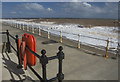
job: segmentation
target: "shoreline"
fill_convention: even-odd
[[[76,24],[83,25],[85,27],[101,26],[107,26],[110,27],[108,26],[112,27],[115,26],[113,27],[118,27],[118,20],[114,19],[83,19],[79,18],[81,19],[75,18],[77,19],[72,18],[74,19],[70,18],[28,18],[30,19],[27,18],[21,19],[23,18],[16,19],[18,18],[14,18],[12,19],[19,20],[24,20],[22,21],[26,20],[30,20],[31,19],[32,20],[28,22],[34,22],[39,23],[44,21],[47,22],[55,22],[55,24],[68,24],[66,23]]]

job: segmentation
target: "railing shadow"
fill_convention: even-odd
[[[7,52],[6,51],[6,47],[5,49],[6,46],[4,41],[2,47],[2,53],[1,51],[2,56],[2,60],[4,60],[3,64],[5,69],[7,69],[9,72],[11,77],[10,81],[13,82],[17,82],[15,81],[21,82],[26,81],[26,80],[34,82],[31,77],[24,75],[25,73],[23,69],[18,69],[17,66],[18,64],[11,60]],[[21,76],[23,74],[24,79],[22,78],[21,78],[20,74]],[[16,75],[18,78],[17,80],[14,76]],[[4,81],[5,80],[1,81],[4,82]],[[16,56],[16,55],[15,54],[15,56]]]
[[[24,74],[25,72],[21,69],[17,69],[17,63],[13,62],[10,58],[7,53],[4,54],[2,53],[3,58],[2,58],[5,62],[2,63],[6,66],[3,67],[6,68],[9,72],[11,76],[12,79],[10,80],[16,80],[14,76],[12,75],[16,75],[19,79],[17,79],[21,81],[26,79],[22,79],[20,76],[20,74]],[[7,55],[8,59],[4,57],[6,56],[3,55]]]

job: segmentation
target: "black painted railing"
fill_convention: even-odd
[[[28,64],[28,66],[37,77],[43,82],[50,82],[54,81],[58,79],[59,82],[63,82],[62,81],[64,78],[64,74],[62,72],[62,61],[64,58],[64,54],[62,50],[63,50],[63,47],[61,46],[59,47],[59,51],[56,56],[48,57],[44,54],[46,54],[46,50],[43,49],[41,52],[42,55],[40,56],[36,53],[26,46],[26,49],[30,51],[32,53],[39,59],[42,66],[42,77],[30,66]],[[54,59],[58,59],[59,63],[59,66],[58,71],[59,69],[58,75],[57,73],[56,77],[54,77],[48,80],[47,78],[46,71],[46,65],[49,63],[47,62]]]
[[[27,63],[27,65],[31,70],[39,79],[41,82],[51,82],[57,80],[59,81],[57,82],[62,82],[62,81],[64,78],[64,74],[62,72],[62,61],[64,58],[64,54],[62,50],[63,50],[63,48],[61,45],[58,50],[59,50],[59,51],[56,56],[48,57],[44,54],[46,54],[46,50],[43,49],[41,52],[42,55],[41,56],[36,53],[30,49],[30,48],[26,46],[25,48],[28,50],[38,58],[42,66],[42,77],[29,65]],[[13,52],[11,51],[11,47],[17,54],[18,60],[18,64],[17,68],[19,69],[23,67],[22,66],[20,63],[20,59],[19,55],[20,57],[19,49],[20,51],[19,46],[19,38],[17,34],[15,37],[10,34],[8,30],[5,31],[7,32],[0,32],[0,34],[6,34],[7,36],[7,44],[6,42],[7,47],[5,48],[7,48],[7,52],[9,53]],[[47,63],[48,65],[48,61],[53,60],[55,59],[58,59],[59,66],[58,70],[59,70],[57,74],[55,75],[57,76],[50,79],[47,79],[46,68]],[[11,38],[16,42],[17,48],[14,47],[11,43],[10,38]]]
[[[7,32],[0,32],[0,34],[6,34],[7,38],[6,47],[6,51],[9,53],[13,52],[11,51],[11,47],[17,54],[18,60],[18,62],[19,66],[18,64],[17,68],[22,68],[22,65],[20,65],[20,60],[19,53],[19,39],[17,34],[15,37],[10,34],[8,30],[5,31]],[[16,44],[17,48],[14,47],[11,43],[10,38],[14,40]]]

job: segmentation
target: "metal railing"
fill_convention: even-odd
[[[62,72],[62,61],[64,58],[64,54],[62,50],[63,50],[63,48],[61,45],[58,50],[59,50],[59,51],[56,56],[48,57],[44,54],[46,54],[46,50],[43,49],[41,52],[42,55],[41,56],[36,53],[33,51],[28,47],[27,46],[26,44],[25,48],[28,50],[38,58],[42,66],[42,78],[28,63],[27,65],[34,74],[38,77],[41,82],[50,82],[54,81],[58,79],[58,82],[62,82],[62,81],[64,78],[64,74]],[[22,66],[20,62],[20,53],[19,49],[20,51],[19,46],[19,42],[20,44],[19,39],[17,34],[15,37],[10,34],[8,30],[5,31],[7,32],[0,32],[0,34],[6,34],[7,36],[7,52],[9,53],[13,52],[11,51],[11,47],[17,54],[18,60],[18,64],[17,68],[20,69],[22,68]],[[54,77],[48,80],[47,77],[46,70],[46,66],[48,63],[48,61],[53,60],[55,59],[58,59],[59,66],[58,70],[59,70],[56,76],[57,77]],[[10,39],[11,38],[16,42],[17,48],[16,48],[11,44]]]
[[[108,52],[115,53],[119,50],[117,48],[109,48],[110,42],[112,44],[114,43],[114,44],[118,44],[118,42],[114,42],[109,40],[109,38],[106,39],[101,39],[101,38],[95,38],[96,37],[86,36],[86,35],[76,34],[76,33],[69,33],[69,32],[66,32],[61,30],[59,31],[59,30],[55,30],[55,29],[49,29],[48,27],[47,29],[40,28],[40,25],[38,29],[38,35],[42,36],[42,34],[41,34],[41,30],[47,31],[47,38],[50,39],[51,37],[50,37],[50,34],[51,32],[50,32],[51,30],[56,32],[59,32],[59,34],[58,34],[60,37],[59,41],[61,43],[63,42],[63,35],[62,34],[65,33],[65,34],[71,34],[74,35],[78,37],[77,43],[78,45],[77,45],[77,48],[81,48],[81,43],[83,43],[81,42],[81,39],[80,39],[81,37],[86,37],[86,38],[95,39],[95,40],[100,40],[100,41],[103,41],[104,43],[106,43],[106,47],[103,48],[103,46],[102,47],[98,45],[98,46],[95,46],[96,45],[88,44],[88,43],[84,43],[90,46],[92,46],[99,49],[105,50],[107,52],[105,53],[105,57],[108,57],[106,56]],[[32,28],[31,30],[32,33],[35,33],[35,31],[34,31],[35,28],[33,27],[33,24],[32,25],[30,25],[28,23],[26,23],[26,28],[27,28],[27,31],[30,31],[30,28]],[[19,23],[16,23],[16,26],[17,26],[17,24],[19,25]],[[116,51],[115,52],[113,51],[115,49]],[[18,28],[22,28],[22,27],[18,27]],[[14,26],[14,24],[12,26]],[[24,27],[25,28],[25,26]],[[24,24],[25,25],[25,24]],[[21,25],[20,25],[21,26]],[[32,27],[33,27],[33,28]],[[118,46],[117,46],[118,47]]]
[[[46,50],[42,49],[44,50],[41,50],[41,54],[43,54],[41,56],[36,53],[26,46],[27,51],[28,50],[36,56],[39,60],[42,66],[42,77],[30,66],[28,64],[29,67],[36,76],[43,82],[50,82],[54,81],[58,79],[59,82],[63,82],[62,81],[64,78],[64,74],[62,72],[62,61],[64,58],[64,54],[62,50],[63,50],[62,46],[59,47],[59,51],[56,56],[48,57],[44,54],[46,54]],[[58,68],[59,71],[57,75],[55,76],[57,77],[54,77],[48,80],[47,78],[46,71],[46,66],[48,63],[48,61],[53,60],[55,59],[58,59],[59,63],[59,70]]]
[[[5,31],[7,32],[0,32],[0,34],[6,34],[7,38],[6,49],[7,47],[6,51],[9,53],[13,52],[11,51],[11,47],[17,54],[18,62],[19,66],[18,64],[17,68],[22,68],[22,65],[20,65],[20,61],[19,52],[19,39],[17,34],[15,37],[10,34],[8,30]],[[10,39],[11,38],[15,41],[17,48],[16,48],[11,44]]]

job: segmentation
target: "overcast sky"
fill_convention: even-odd
[[[20,18],[42,18],[40,17],[45,18],[103,18],[107,19],[108,18],[113,19],[117,19],[118,17],[118,3],[116,2],[3,2],[2,5],[2,14],[3,18],[13,18],[11,17]]]

